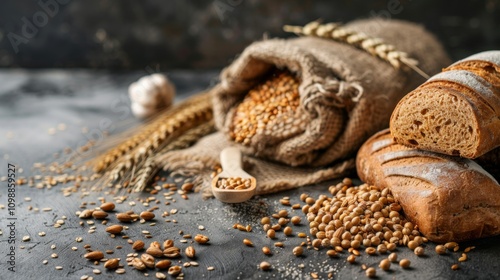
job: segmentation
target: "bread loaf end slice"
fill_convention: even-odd
[[[500,119],[498,115],[500,108],[500,99],[495,91],[488,82],[473,73],[462,70],[453,70],[436,75],[423,85],[406,95],[398,104],[393,112],[390,122],[390,128],[396,142],[416,148],[457,156],[469,158],[476,158],[500,145]]]

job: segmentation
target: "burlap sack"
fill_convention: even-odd
[[[165,162],[166,168],[171,170],[188,169],[199,175],[218,162],[219,153],[224,147],[237,144],[229,142],[228,135],[235,108],[243,99],[248,91],[259,82],[260,78],[276,68],[285,68],[299,75],[301,83],[299,89],[301,114],[307,114],[309,122],[302,133],[286,139],[279,139],[271,135],[255,135],[249,145],[238,145],[244,153],[248,172],[257,178],[257,193],[267,193],[318,182],[346,175],[354,166],[353,158],[361,144],[374,133],[386,127],[393,109],[401,97],[426,80],[413,71],[404,71],[396,69],[387,62],[353,46],[327,39],[302,37],[287,40],[274,39],[253,43],[229,66],[222,72],[219,83],[212,90],[215,123],[220,132],[207,136],[192,148],[172,153]],[[344,27],[375,37],[382,38],[385,42],[395,45],[397,50],[407,52],[409,56],[419,61],[419,68],[431,75],[436,73],[451,62],[437,40],[420,26],[407,22],[392,20],[370,19],[351,22]],[[209,179],[203,181],[206,187],[209,183]]]

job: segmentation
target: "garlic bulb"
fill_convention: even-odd
[[[175,96],[175,86],[169,81],[167,77],[161,74],[153,74],[151,75],[145,76],[130,85],[128,90],[131,101],[131,109],[133,114],[138,118],[146,118],[151,116],[160,110],[171,105]]]

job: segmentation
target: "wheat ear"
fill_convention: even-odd
[[[114,185],[118,188],[126,188],[131,186],[135,189],[144,189],[145,185],[149,182],[151,176],[158,170],[155,166],[156,164],[153,158],[157,153],[176,140],[189,130],[205,123],[212,121],[213,117],[212,108],[212,99],[210,93],[203,93],[188,98],[181,103],[173,107],[158,115],[148,123],[138,129],[134,129],[130,132],[124,132],[125,138],[118,145],[104,152],[103,155],[89,161],[86,166],[92,167],[93,171],[100,176],[98,181],[94,184],[94,189],[104,186],[110,187]]]
[[[193,128],[189,130],[173,141],[164,147],[153,156],[148,158],[141,169],[137,173],[137,177],[131,185],[134,192],[139,192],[145,189],[148,183],[152,180],[156,173],[160,170],[160,166],[162,163],[162,159],[168,152],[179,149],[186,148],[190,146],[197,141],[202,137],[214,131],[215,127],[212,119],[207,122]]]
[[[109,181],[115,181],[119,178],[122,182],[126,180],[133,182],[136,180],[134,171],[141,171],[146,161],[163,148],[170,143],[183,135],[183,133],[196,126],[212,119],[211,108],[201,108],[201,106],[195,106],[190,109],[195,110],[189,113],[185,112],[180,114],[176,119],[175,124],[173,124],[152,134],[147,141],[131,151],[125,156],[117,159],[117,163],[116,167],[110,166],[112,174],[108,177]],[[159,137],[168,133],[169,134],[160,141]]]
[[[196,142],[202,137],[207,135],[210,133],[215,131],[215,127],[213,119],[189,130],[174,141],[165,146],[164,148],[156,153],[154,157],[157,163],[161,163],[161,158],[167,153],[173,150],[181,149],[186,148],[190,146]]]
[[[298,35],[311,36],[331,39],[349,44],[361,49],[388,62],[396,69],[400,69],[404,65],[412,69],[423,77],[429,80],[429,75],[417,66],[418,64],[418,60],[412,58],[405,52],[396,50],[395,46],[390,44],[385,43],[381,38],[372,38],[364,33],[351,30],[344,27],[339,23],[334,23],[322,24],[318,21],[314,21],[303,26],[294,26],[286,25],[283,27],[284,31],[294,33]]]
[[[148,152],[153,149],[157,149],[162,144],[181,134],[186,130],[196,125],[197,120],[205,121],[212,118],[211,97],[210,93],[202,93],[189,98],[180,104],[164,112],[140,130],[117,146],[107,151],[101,156],[91,162],[93,166],[94,171],[98,173],[104,173],[114,166],[118,166],[119,162],[135,160],[137,162],[146,157]]]
[[[153,157],[149,157],[145,162],[141,169],[137,172],[137,176],[135,180],[134,178],[134,183],[131,184],[131,188],[132,187],[134,192],[138,192],[142,191],[151,180],[159,169]]]

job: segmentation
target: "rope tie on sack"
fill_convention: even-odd
[[[322,105],[342,108],[346,107],[350,104],[359,102],[359,101],[363,94],[363,88],[361,84],[336,80],[329,80],[326,82],[315,82],[307,87],[313,87],[313,89],[310,88],[306,89],[307,93],[306,97],[301,101],[307,109],[313,104],[321,103]]]

